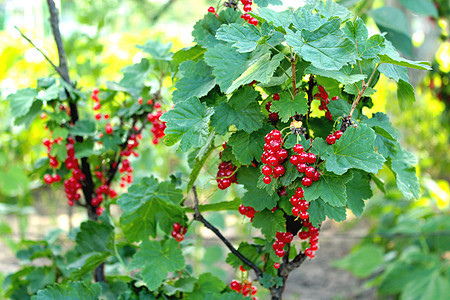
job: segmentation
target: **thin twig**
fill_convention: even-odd
[[[198,207],[199,203],[195,185],[192,189],[194,197],[194,220],[198,221],[204,224],[204,226],[213,231],[216,236],[224,243],[231,252],[239,258],[242,262],[251,267],[254,271],[258,279],[263,275],[263,271],[257,266],[252,262],[244,256],[232,245],[228,239],[224,237],[220,231],[205,219],[201,214]]]
[[[373,77],[376,72],[379,65],[378,63],[371,75],[366,84],[363,83],[362,89],[359,92],[356,99],[353,101],[351,109],[348,115],[348,119],[351,119],[352,115],[358,104],[365,91],[370,84]]]

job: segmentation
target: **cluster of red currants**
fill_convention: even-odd
[[[125,149],[120,152],[120,155],[124,157],[128,157],[132,155],[136,157],[140,156],[139,155],[135,150],[139,145],[139,141],[138,140],[142,139],[142,135],[140,134],[131,134],[127,142],[126,147]],[[136,132],[138,132],[138,128],[134,127],[136,128],[132,129]]]
[[[269,116],[268,116],[271,121],[275,122],[279,120],[279,116],[278,113],[274,112],[270,112],[270,110],[272,103],[270,100],[266,105],[265,107],[268,112],[269,112]],[[280,97],[278,93],[275,93],[273,96],[273,100],[275,101],[279,101],[280,99]]]
[[[313,226],[309,221],[310,220],[304,220],[303,223],[303,229],[307,229],[307,231],[299,231],[298,235],[301,240],[305,240],[309,238],[309,244],[310,242],[309,248],[305,249],[305,255],[309,257],[311,260],[315,255],[315,251],[319,250],[318,249],[319,231],[319,229]]]
[[[324,88],[324,87],[319,85],[318,87],[319,89],[319,93],[317,93],[313,96],[317,99],[321,101],[321,103],[319,106],[319,110],[324,110],[325,112],[325,117],[331,121],[332,121],[332,116],[330,111],[327,105],[331,102],[330,101],[329,95]],[[339,97],[337,96],[330,98],[334,101],[339,99]]]
[[[66,146],[67,152],[67,157],[65,161],[65,165],[68,170],[72,170],[72,176],[68,179],[64,181],[65,192],[68,200],[68,205],[73,206],[75,201],[80,201],[81,196],[77,191],[82,188],[81,181],[85,180],[86,178],[79,166],[78,160],[75,158],[75,154],[74,145],[75,141],[72,137],[68,137],[68,142]]]
[[[227,188],[232,184],[230,183],[237,183],[236,175],[235,170],[236,172],[236,166],[233,166],[231,162],[221,162],[218,167],[217,178],[216,180],[218,184],[219,189],[223,190]]]
[[[133,175],[132,177],[133,168],[132,168],[128,159],[124,159],[121,164],[121,166],[119,169],[119,173],[125,175],[121,177],[121,180],[120,187],[125,188],[127,184],[131,184],[133,181]]]
[[[239,209],[239,213],[249,218],[252,222],[256,211],[255,210],[253,207],[249,206],[245,206],[242,204],[240,204]]]
[[[250,12],[252,9],[252,0],[241,0],[242,4],[244,5],[243,8],[243,9],[245,13],[241,15],[241,19],[242,18],[250,23],[249,24],[257,26],[258,24],[258,20],[250,15],[248,12]]]
[[[51,149],[53,144],[55,143],[59,144],[62,140],[62,138],[58,138],[54,140],[49,139],[44,137],[43,144],[47,149],[47,155],[49,159],[49,163],[51,167],[51,168],[56,169],[59,165],[59,163],[56,157],[51,155]],[[51,184],[55,182],[60,182],[61,178],[59,174],[49,175],[51,174],[45,174],[43,178],[45,183],[47,184]]]
[[[187,231],[186,227],[182,226],[178,223],[174,223],[173,226],[173,230],[171,234],[173,238],[174,237],[176,241],[181,242],[184,238],[184,233],[185,235]]]
[[[329,134],[326,139],[327,143],[331,145],[333,145],[336,141],[340,139],[343,133],[342,131],[338,130],[333,134]]]
[[[299,217],[303,220],[305,220],[309,218],[309,214],[307,211],[309,207],[309,203],[306,200],[302,199],[304,196],[304,190],[300,187],[298,187],[295,192],[295,194],[291,197],[290,202],[293,205],[292,212],[294,216]]]
[[[160,103],[156,103],[155,102],[154,107],[156,110],[156,112],[152,114],[150,112],[147,116],[148,121],[152,123],[153,127],[152,126],[151,133],[152,131],[154,137],[152,141],[154,145],[158,144],[160,139],[164,137],[164,131],[166,128],[166,122],[161,122],[160,118],[163,113],[161,109],[161,105]]]
[[[290,156],[290,161],[292,164],[297,166],[297,170],[301,173],[305,173],[305,175],[302,179],[302,184],[305,186],[310,186],[313,181],[317,181],[321,178],[319,172],[314,169],[314,167],[308,166],[306,165],[315,163],[317,158],[315,154],[310,152],[311,153],[304,152],[304,147],[300,144],[296,144],[293,148],[294,152],[298,154]]]
[[[235,291],[241,294],[245,297],[252,296],[256,295],[257,291],[257,287],[256,286],[252,286],[251,282],[246,279],[245,279],[241,282],[240,282],[236,280],[232,280],[230,284],[230,288]],[[252,297],[252,300],[257,300],[257,297]]]
[[[292,233],[290,232],[277,232],[276,235],[276,240],[273,244],[273,248],[275,252],[275,253],[278,257],[282,257],[286,254],[284,249],[285,245],[291,243],[294,237]]]
[[[208,12],[212,13],[213,14],[218,18],[219,17],[217,13],[216,12],[215,8],[211,6],[208,8]]]
[[[94,102],[93,110],[96,111],[100,110],[101,109],[101,105],[100,100],[98,96],[99,92],[99,90],[98,88],[94,88],[94,90],[92,92],[91,97]],[[97,117],[96,118],[97,120]]]
[[[262,163],[264,164],[262,168],[262,172],[265,176],[262,181],[266,184],[268,184],[272,181],[271,176],[274,178],[277,178],[285,174],[285,168],[281,165],[288,156],[288,152],[284,149],[282,149],[283,144],[283,140],[281,134],[279,130],[274,129],[265,136],[264,151],[261,158]]]

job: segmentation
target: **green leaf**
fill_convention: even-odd
[[[205,145],[201,148],[199,152],[193,160],[194,162],[191,172],[189,176],[189,181],[187,185],[186,192],[189,192],[193,186],[198,176],[206,161],[210,155],[215,149],[213,142],[215,136],[215,132],[213,131],[210,135]]]
[[[267,58],[267,54],[270,54],[269,46],[265,45],[261,45],[256,48],[256,50],[250,53],[239,53],[229,44],[219,44],[214,47],[208,49],[204,56],[206,63],[213,68],[213,74],[216,78],[216,81],[222,92],[226,92],[237,78],[239,78],[243,72],[256,62],[263,56]]]
[[[210,299],[214,300],[219,299],[220,295],[219,293],[226,288],[226,284],[218,278],[214,276],[210,273],[204,273],[200,275],[192,293],[187,293],[183,295],[187,299],[191,300],[204,299]]]
[[[106,134],[104,136],[99,139],[99,140],[103,145],[103,146],[106,151],[109,150],[118,151],[119,149],[119,147],[118,147],[122,142],[121,138],[119,135],[115,134],[110,135]]]
[[[14,125],[18,126],[23,124],[25,127],[29,127],[36,117],[41,113],[43,104],[42,101],[37,100],[32,103],[32,105],[29,110],[26,114],[20,117],[15,118],[14,121]]]
[[[289,160],[286,160],[288,161],[284,164],[285,170],[285,174],[279,178],[281,185],[286,186],[290,185],[294,180],[302,176],[300,172],[298,172],[297,167],[289,162]]]
[[[96,132],[96,124],[94,121],[90,120],[78,120],[73,127],[70,128],[69,131],[72,135],[77,136],[77,135],[82,136],[91,136],[95,134]]]
[[[37,292],[37,294],[31,298],[34,300],[77,300],[81,299],[86,300],[96,300],[100,297],[102,290],[100,284],[96,283],[87,283],[79,281],[80,282],[75,281],[73,282],[68,282],[64,284],[55,284]]]
[[[277,276],[275,277],[270,274],[266,273],[265,272],[261,278],[260,277],[260,282],[263,287],[268,288],[275,286],[279,287],[283,285],[283,281],[282,278]]]
[[[196,45],[188,48],[184,48],[178,51],[174,54],[171,62],[172,68],[172,69],[177,71],[181,63],[190,60],[195,61],[195,62],[202,58],[204,53],[205,53],[206,49],[198,45]]]
[[[280,94],[280,101],[273,101],[270,110],[272,112],[277,112],[283,122],[288,122],[290,118],[296,114],[306,114],[308,111],[308,101],[305,92],[299,92],[293,100],[288,92],[284,92]]]
[[[345,7],[331,0],[326,0],[325,2],[323,1],[314,1],[318,4],[314,7],[320,14],[326,18],[338,17],[342,20],[344,21],[352,17],[352,13]]]
[[[344,68],[340,70],[325,70],[317,68],[312,65],[311,65],[304,71],[306,72],[304,73],[317,75],[335,79],[336,80],[341,83],[346,84],[350,84],[361,81],[367,77],[366,75],[358,74],[347,74],[347,72],[348,68]]]
[[[309,202],[316,199],[321,198],[325,202],[333,206],[346,206],[347,202],[346,184],[352,177],[351,172],[348,172],[343,175],[338,175],[328,172],[323,172],[323,173],[318,181],[313,182],[313,184],[309,187],[304,188],[305,199]]]
[[[177,81],[175,85],[176,89],[173,93],[173,101],[175,104],[181,102],[194,96],[197,97],[201,97],[207,95],[210,90],[214,87],[216,83],[216,79],[212,75],[212,68],[207,65],[203,60],[199,60],[196,62],[189,60],[182,63],[179,68],[179,71],[182,77]]]
[[[148,59],[142,59],[139,63],[128,66],[122,69],[123,75],[122,79],[117,83],[112,82],[108,82],[107,85],[108,89],[116,91],[120,91],[128,93],[138,98],[141,90],[142,89],[150,71],[150,65]]]
[[[261,211],[266,208],[271,209],[276,206],[279,197],[276,193],[270,194],[266,191],[258,188],[257,185],[257,181],[260,174],[259,169],[251,167],[246,167],[248,168],[241,167],[237,173],[237,178],[239,183],[244,185],[244,186],[247,191],[244,195],[242,199],[242,204],[245,206],[249,206],[253,207],[257,211]]]
[[[381,169],[385,161],[384,157],[374,151],[374,143],[376,136],[373,130],[365,124],[361,124],[356,128],[351,126],[346,130],[342,136],[333,146],[333,153],[326,158],[326,166],[327,170],[336,174],[341,175],[351,168],[359,169],[371,173],[377,173],[378,170]]]
[[[399,53],[396,51],[392,44],[388,41],[386,41],[386,47],[384,48],[379,56],[380,58],[380,63],[387,63],[405,67],[422,70],[431,70],[431,66],[430,62],[422,61],[413,61],[400,57]]]
[[[264,116],[261,111],[261,108],[257,101],[259,93],[250,87],[245,87],[235,92],[228,102],[222,102],[215,108],[215,112],[211,119],[211,124],[220,135],[224,135],[227,133],[229,126],[234,125],[239,130],[243,130],[248,133],[250,133],[262,127],[264,118]]]
[[[413,12],[424,15],[428,15],[434,17],[434,18],[438,18],[438,11],[433,1],[425,0],[400,0],[401,4],[412,11]]]
[[[393,64],[384,63],[379,65],[378,70],[382,73],[387,77],[391,79],[393,79],[397,82],[401,79],[402,79],[407,82],[409,81],[407,70],[407,68],[402,66],[395,65]]]
[[[251,133],[248,133],[242,130],[232,134],[228,142],[232,149],[232,152],[236,158],[241,164],[246,165],[250,164],[255,158],[259,162],[262,154],[264,150],[263,147],[265,142],[264,139],[265,135],[273,129],[273,127],[266,125],[264,127],[258,130]]]
[[[277,54],[270,58],[270,54],[267,53],[262,56],[254,63],[249,62],[248,68],[235,80],[233,81],[231,85],[226,91],[227,94],[232,93],[236,89],[242,85],[250,83],[254,80],[263,84],[269,82],[275,71],[279,66],[281,61],[285,56],[281,53]]]
[[[255,264],[257,266],[263,266],[264,263],[262,259],[262,250],[260,245],[250,244],[246,242],[241,242],[237,250],[245,257]],[[250,267],[241,261],[237,256],[230,252],[226,258],[226,262],[236,269],[241,265],[248,270]]]
[[[408,284],[410,282],[414,281],[415,278],[427,278],[432,274],[433,270],[424,269],[417,266],[412,266],[404,262],[400,261],[395,261],[394,263],[387,267],[383,275],[383,278],[380,284],[379,289],[380,294],[397,294],[401,292]]]
[[[159,242],[146,240],[141,244],[140,249],[133,257],[129,265],[130,270],[140,269],[142,277],[148,289],[152,291],[157,289],[163,282],[166,278],[169,272],[175,272],[185,267],[185,260],[177,242],[173,239]]]
[[[82,256],[78,259],[71,263],[65,266],[70,273],[69,277],[72,279],[77,280],[81,279],[83,276],[91,272],[101,264],[105,262],[108,257],[112,255],[108,252],[92,252]]]
[[[293,50],[305,60],[310,62],[317,68],[328,70],[339,70],[345,65],[355,59],[355,54],[353,51],[354,45],[348,38],[344,37],[340,27],[341,23],[340,19],[331,19],[313,31],[309,31],[300,27],[296,33],[291,30],[287,30],[286,43],[293,48]]]
[[[78,232],[76,236],[76,248],[79,253],[83,254],[93,252],[113,252],[114,238],[114,228],[108,224],[96,222],[96,221],[89,220],[82,223]]]
[[[396,31],[405,35],[408,36],[410,35],[409,27],[407,19],[404,13],[399,9],[395,7],[389,6],[384,6],[377,9],[370,11],[370,16],[373,18],[377,25],[380,25],[391,30]]]
[[[127,238],[130,242],[134,241],[145,240],[150,236],[155,237],[157,232],[156,230],[157,223],[161,229],[167,233],[172,232],[172,224],[176,222],[181,222],[184,218],[184,210],[179,205],[183,198],[181,191],[175,187],[175,185],[169,182],[163,182],[159,183],[154,177],[144,178],[141,182],[134,184],[129,188],[128,193],[122,195],[118,200],[118,204],[123,211],[120,220],[120,224]]]
[[[94,150],[94,142],[89,140],[84,140],[83,143],[75,143],[74,147],[75,149],[75,157],[78,158],[88,157],[92,155],[100,155],[102,151],[98,150]],[[122,142],[121,141],[119,137],[118,143]],[[104,147],[108,150],[109,148]]]
[[[367,277],[379,268],[384,263],[383,254],[383,249],[379,246],[371,244],[372,245],[365,245],[356,250],[346,257],[343,258],[332,263],[333,266],[342,269],[350,271],[353,274],[358,277]]]
[[[161,116],[161,120],[165,122],[167,127],[165,131],[165,142],[169,147],[180,141],[178,151],[185,152],[192,147],[197,148],[203,146],[207,139],[209,134],[209,120],[214,111],[212,108],[208,108],[205,104],[201,103],[198,98],[193,97],[184,101],[177,103],[173,109],[165,113]]]
[[[272,239],[275,235],[277,231],[282,232],[286,231],[286,221],[283,213],[281,210],[277,210],[274,212],[268,209],[265,209],[259,212],[256,212],[252,223],[252,226],[256,228],[261,228],[261,232],[265,235],[268,240]]]
[[[289,28],[289,27],[291,23],[292,11],[288,10],[281,12],[277,12],[267,8],[263,8],[261,6],[258,10],[258,15],[269,23],[273,24],[276,27],[282,27],[285,29]]]
[[[64,161],[67,157],[67,149],[65,144],[59,143],[61,144],[53,144],[51,149],[50,154],[52,156],[56,156],[56,158],[60,161]]]
[[[362,83],[357,83],[359,84],[348,84],[344,86],[344,91],[349,94],[356,95],[358,95],[359,94],[362,87]],[[369,97],[375,93],[376,91],[376,90],[370,87],[367,87],[362,95],[364,97]],[[359,88],[359,90],[355,87],[358,86]]]
[[[309,218],[313,225],[317,227],[318,225],[328,217],[335,220],[339,222],[346,220],[346,209],[344,206],[338,207],[332,206],[326,203],[319,198],[315,200],[310,202],[310,205],[308,209],[309,214]]]
[[[365,205],[364,200],[370,199],[373,194],[371,189],[370,182],[371,178],[369,174],[358,170],[351,170],[352,179],[346,183],[347,203],[348,206],[357,217],[360,217],[363,211]]]
[[[56,269],[53,267],[35,267],[31,273],[26,276],[26,280],[30,282],[29,283],[28,285],[30,290],[33,294],[44,287],[53,283],[56,281]]]
[[[385,38],[379,35],[375,35],[369,38],[368,35],[368,31],[366,26],[361,18],[357,17],[354,22],[350,21],[346,22],[346,27],[344,28],[344,32],[350,39],[353,43],[357,52],[359,58],[367,59],[376,58],[379,53],[384,46]]]
[[[343,99],[339,98],[338,100],[331,100],[327,107],[330,111],[332,115],[333,120],[337,120],[340,117],[347,116],[349,113],[351,109],[351,105]],[[352,120],[356,120],[358,116],[358,114],[357,110],[355,110],[352,116]]]
[[[197,280],[195,278],[191,277],[186,277],[188,278],[181,278],[174,282],[173,285],[166,284],[165,283],[163,287],[165,294],[171,296],[178,292],[188,293],[193,291],[194,287],[194,283],[195,284]]]
[[[242,25],[233,23],[228,25],[223,25],[217,30],[216,34],[216,38],[220,40],[232,43],[233,47],[236,47],[238,52],[242,53],[249,52],[255,50],[259,40],[262,36],[257,27],[246,23]]]
[[[153,41],[151,40],[146,43],[147,44],[141,45],[136,45],[136,48],[140,49],[144,52],[150,54],[151,57],[156,60],[170,61],[172,59],[173,55],[170,51],[172,47],[172,43],[171,42],[164,44],[161,43],[157,41]]]
[[[267,7],[270,3],[270,5],[281,5],[283,4],[281,0],[255,0],[254,3],[258,5],[258,9],[259,8]]]
[[[400,78],[397,84],[397,97],[399,102],[400,108],[404,109],[412,105],[415,101],[415,96],[414,89],[410,83],[401,79]]]
[[[242,24],[244,21],[240,18],[241,14],[238,10],[229,9],[220,10],[219,17],[218,19],[214,14],[208,13],[200,20],[194,25],[194,29],[192,33],[194,40],[197,44],[206,48],[209,48],[221,43],[223,43],[217,40],[215,36],[217,31],[222,24],[228,24],[235,23]]]
[[[387,115],[381,112],[378,112],[374,114],[373,113],[372,118],[363,121],[363,123],[367,124],[368,125],[374,130],[377,135],[377,139],[379,135],[380,136],[388,139],[392,141],[396,141],[400,138],[400,134],[397,129],[393,127]]]
[[[38,95],[38,91],[36,89],[29,88],[25,89],[19,90],[15,93],[10,95],[5,99],[10,102],[11,114],[13,118],[17,118],[26,115],[29,111],[32,106],[33,102]]]
[[[416,170],[415,166],[417,163],[417,158],[412,154],[407,151],[398,144],[398,148],[395,154],[392,158],[388,160],[388,165],[394,174],[396,178],[397,186],[404,196],[409,199],[418,199],[421,194],[420,186],[416,174]]]
[[[241,204],[241,200],[240,198],[236,198],[232,201],[223,201],[216,203],[201,205],[198,206],[200,212],[213,211],[237,210],[240,204]],[[191,208],[187,207],[185,208],[186,212],[192,212],[193,214],[194,210]]]
[[[49,101],[54,100],[59,98],[60,92],[60,87],[59,85],[55,83],[43,91],[40,91],[37,98],[40,100],[45,101]]]

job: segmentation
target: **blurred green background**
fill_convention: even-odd
[[[361,219],[354,218],[344,224],[330,223],[325,229],[323,248],[329,243],[333,247],[343,246],[346,252],[305,268],[323,268],[325,272],[342,273],[337,268],[351,271],[354,276],[365,279],[362,286],[359,280],[352,276],[351,293],[342,292],[343,299],[375,294],[374,287],[378,287],[379,298],[386,294],[402,294],[416,286],[413,280],[394,281],[392,274],[421,272],[431,281],[448,280],[450,272],[450,223],[449,219],[450,183],[450,53],[449,26],[450,10],[448,0],[436,1],[420,0],[362,1],[344,0],[339,2],[363,17],[372,33],[383,32],[406,58],[433,61],[433,72],[416,71],[409,74],[417,95],[413,107],[404,112],[395,103],[395,85],[383,77],[378,85],[371,111],[383,111],[389,115],[393,124],[401,130],[403,146],[417,155],[419,176],[423,194],[420,200],[412,202],[404,199],[395,187],[395,178],[383,169],[378,176],[385,182],[385,193],[378,192],[366,205],[367,210]],[[22,247],[25,240],[42,238],[47,231],[56,227],[69,230],[85,218],[83,211],[67,207],[63,198],[63,191],[52,190],[44,185],[33,169],[46,154],[41,142],[45,135],[39,118],[29,127],[13,126],[6,97],[18,89],[35,85],[36,79],[53,73],[43,56],[25,41],[14,27],[18,27],[56,62],[57,56],[49,24],[46,0],[0,0],[0,283],[6,274],[18,270],[19,264],[13,254]],[[143,54],[134,46],[155,39],[164,43],[172,42],[172,52],[192,44],[191,30],[196,21],[207,12],[207,7],[216,5],[218,1],[144,0],[92,0],[76,1],[61,0],[57,2],[62,14],[61,29],[66,47],[72,79],[84,93],[109,80],[118,80],[122,67],[140,61]],[[136,178],[153,174],[163,179],[175,172],[188,173],[188,158],[163,145],[153,146],[150,138],[145,138],[140,149],[141,156],[132,161]],[[230,270],[221,265],[226,254],[213,238],[206,236],[206,241],[192,237],[192,258],[199,273],[213,265],[213,273],[225,280],[231,279]],[[218,160],[218,152],[208,163],[199,180],[210,202],[231,198],[230,194],[238,194],[242,191],[237,187],[224,191],[217,190],[214,181]],[[237,214],[210,213],[208,218],[238,240],[249,230]],[[288,291],[287,298],[297,299],[298,294],[308,300],[308,290],[293,287]],[[280,9],[297,6],[301,1],[291,0],[273,8]],[[328,293],[340,299],[340,291],[330,284]],[[167,90],[171,91],[172,83],[169,76],[164,82]],[[415,254],[428,258],[427,262],[413,260]],[[353,250],[349,257],[342,258],[352,246]],[[228,230],[235,225],[241,230]],[[201,227],[192,232],[201,233]],[[296,282],[300,287],[304,281]]]

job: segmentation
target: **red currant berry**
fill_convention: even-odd
[[[298,234],[299,238],[303,240],[308,238],[309,237],[309,233],[304,231],[300,231]]]
[[[102,116],[99,112],[98,114],[95,115],[95,119],[98,120],[100,120]]]
[[[300,203],[301,199],[297,197],[294,195],[293,195],[290,200],[291,205],[295,206],[293,207],[298,207]]]
[[[99,216],[103,213],[104,209],[103,207],[97,207],[96,210],[96,214]]]
[[[309,248],[308,247],[305,251],[305,255],[311,258],[313,258],[311,256],[313,255],[313,251]]]
[[[222,179],[222,185],[224,188],[225,189],[229,187],[230,187],[231,183],[231,182],[230,178],[226,178]]]
[[[272,173],[272,168],[270,166],[266,165],[265,164],[262,168],[262,174],[266,175],[267,176],[271,175]]]
[[[245,6],[244,4],[243,10],[246,12],[248,12],[252,10],[252,8],[250,4],[246,4]]]
[[[51,175],[49,174],[45,174],[43,178],[44,178],[44,182],[47,184],[49,184],[49,185],[53,183],[53,179]]]
[[[308,154],[304,152],[301,153],[297,156],[299,157],[299,161],[302,163],[306,163],[307,162]]]
[[[183,241],[184,240],[184,236],[182,234],[178,233],[177,234],[175,238],[176,241],[179,242]]]
[[[293,148],[293,151],[297,153],[302,153],[304,150],[303,146],[300,144],[295,144]]]
[[[270,184],[271,182],[271,177],[270,176],[266,176],[263,178],[263,182],[266,184]]]
[[[275,93],[273,96],[273,100],[278,101],[280,100],[280,96],[279,93]]]
[[[249,207],[247,212],[246,215],[248,218],[253,219],[254,215],[255,215],[255,211],[254,208],[250,207]]]
[[[275,269],[279,269],[280,265],[279,263],[274,263],[274,267]]]
[[[300,198],[302,198],[304,195],[304,190],[300,187],[298,187],[295,192],[295,196],[296,196]]]
[[[52,176],[52,182],[59,182],[61,180],[61,176],[58,174],[56,174]]]
[[[110,135],[111,133],[112,135],[113,130],[112,126],[108,123],[107,125],[106,123],[105,130],[106,134]]]
[[[278,113],[275,113],[273,112],[269,114],[269,119],[274,122],[278,121],[279,117]]]
[[[243,215],[247,215],[246,214],[248,210],[249,209],[242,204],[240,204],[239,209],[239,213]]]
[[[288,156],[288,152],[284,149],[280,149],[277,153],[276,155],[280,162],[284,161],[287,157]]]
[[[258,20],[252,17],[249,21],[249,24],[257,26],[258,24]]]
[[[301,212],[301,210],[297,207],[293,207],[292,210],[292,212],[295,217],[299,216],[299,215]]]
[[[175,232],[176,231],[178,234],[181,230],[182,226],[178,223],[177,222],[173,224],[173,228]]]
[[[236,291],[240,291],[241,289],[241,285],[238,281],[234,280],[232,282],[231,280],[230,287],[231,289]]]
[[[306,167],[305,171],[305,175],[310,178],[312,178],[314,174],[315,170],[314,167]]]
[[[291,243],[294,237],[292,233],[290,232],[286,232],[283,239],[281,240],[285,243]]]
[[[292,155],[290,158],[290,162],[294,165],[298,165],[300,162],[298,155]]]
[[[326,139],[327,143],[331,145],[335,143],[336,142],[336,138],[335,136],[330,134],[331,135],[328,135]]]
[[[280,241],[275,241],[273,244],[273,249],[276,250],[282,250],[284,248],[285,244],[284,242]]]
[[[176,238],[179,233],[179,231],[175,230],[174,229],[171,233],[172,237],[175,238]]]
[[[273,173],[278,176],[283,176],[285,173],[285,168],[283,166],[279,165],[278,165],[273,168]]]
[[[211,7],[208,8],[208,12],[213,13],[215,13],[215,8],[211,6]]]
[[[279,130],[275,129],[271,131],[270,134],[273,138],[273,139],[277,140],[281,140],[281,132]]]
[[[258,291],[256,286],[252,286],[251,289],[252,289],[251,294],[252,296],[256,294],[257,292]]]
[[[316,155],[313,153],[308,153],[307,162],[307,163],[312,164],[316,162]]]
[[[318,181],[320,178],[320,173],[316,171],[315,171],[312,178],[314,182],[315,181]]]
[[[303,177],[302,180],[302,184],[307,187],[311,186],[312,182],[312,179],[308,177]]]
[[[343,133],[342,131],[338,130],[334,133],[334,136],[337,138],[335,139],[340,139]]]
[[[318,249],[318,245],[316,244],[311,244],[310,249],[314,251],[317,251]]]
[[[283,257],[285,255],[285,251],[283,250],[275,250],[275,254],[279,257]]]
[[[297,166],[297,168],[298,172],[303,173],[304,173],[307,167],[307,165],[303,163],[299,163]]]
[[[272,155],[268,157],[267,160],[268,165],[275,166],[278,164],[278,159],[274,156]]]
[[[309,213],[305,211],[301,211],[299,214],[300,218],[304,220],[309,218]]]

